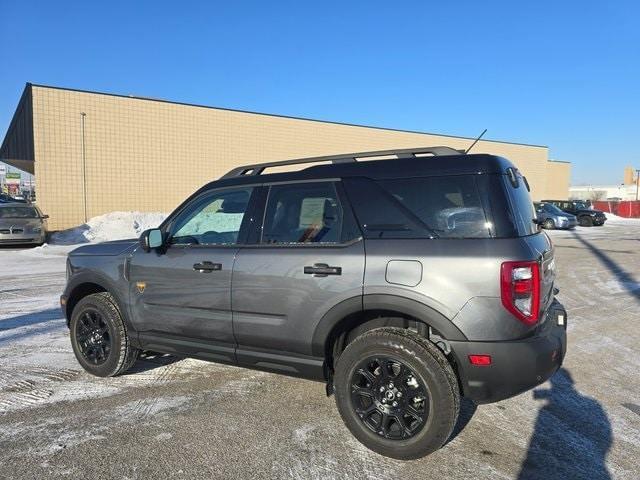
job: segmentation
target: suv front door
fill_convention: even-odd
[[[249,229],[247,210],[253,189],[236,187],[206,192],[196,197],[175,214],[163,228],[167,246],[165,251],[144,252],[141,248],[135,251],[130,264],[130,293],[133,321],[144,347],[152,350],[155,344],[162,345],[162,351],[177,351],[218,361],[235,362],[235,342],[233,334],[231,307],[231,281],[234,259],[241,239]]]
[[[315,329],[323,315],[335,305],[346,300],[361,307],[365,259],[364,248],[360,232],[341,191],[340,181],[315,181],[271,185],[267,187],[262,227],[256,229],[252,244],[242,247],[238,253],[234,267],[232,299],[234,331],[238,345],[237,356],[238,362],[249,366],[270,368],[294,375],[307,368],[322,368],[314,360],[302,358],[312,354],[312,340]]]

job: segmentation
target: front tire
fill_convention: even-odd
[[[549,230],[555,229],[555,224],[553,220],[551,219],[546,219],[543,224],[543,228]]]
[[[334,379],[337,407],[344,422],[354,436],[369,449],[386,456],[403,460],[416,459],[438,450],[449,438],[457,421],[460,405],[460,396],[455,373],[442,352],[427,340],[407,330],[398,328],[378,328],[363,334],[350,343],[338,359]]]
[[[581,226],[588,227],[592,227],[594,224],[593,220],[591,217],[587,216],[582,216],[584,217],[580,217],[579,222]]]
[[[109,377],[122,374],[134,364],[140,351],[132,346],[120,311],[113,296],[106,291],[86,296],[79,301],[73,310],[70,323],[70,334],[73,351],[79,363],[87,372],[100,377]]]

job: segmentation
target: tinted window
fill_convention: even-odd
[[[511,209],[508,209],[507,213],[516,228],[519,235],[524,236],[538,233],[538,228],[535,221],[536,215],[533,204],[528,191],[525,185],[524,181],[518,182],[516,188],[509,181],[505,179],[504,183],[507,190],[511,205]]]
[[[353,177],[343,179],[350,202],[355,211],[358,222],[363,230],[366,238],[427,238],[434,237],[435,233],[430,230],[404,207],[390,194],[370,179]]]
[[[39,217],[38,213],[35,208],[31,207],[2,207],[0,210],[0,218],[37,218]]]
[[[344,213],[338,197],[334,182],[315,182],[271,186],[269,191],[264,220],[261,243],[272,244],[340,243],[345,240],[342,233]]]
[[[422,222],[426,228],[435,232],[438,237],[449,238],[486,238],[491,236],[491,225],[486,217],[474,176],[444,176],[380,181],[379,184],[388,192],[404,207]]]
[[[237,243],[240,230],[252,191],[251,187],[239,190],[230,190],[210,193],[196,199],[183,210],[172,224],[171,231],[171,244],[232,244]]]

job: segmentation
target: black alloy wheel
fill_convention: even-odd
[[[100,365],[106,362],[112,349],[112,336],[108,325],[100,313],[94,309],[87,309],[81,315],[76,324],[76,337],[82,356],[90,363],[94,365]]]
[[[127,332],[127,327],[114,297],[109,292],[99,292],[83,297],[74,305],[69,322],[71,344],[75,355],[79,363],[87,372],[100,377],[116,376],[125,372],[134,364],[140,352],[133,344]]]
[[[411,438],[421,430],[426,423],[429,415],[429,398],[427,389],[412,370],[400,360],[387,356],[366,357],[356,368],[351,378],[351,403],[356,413],[367,428],[386,439],[399,440]]]

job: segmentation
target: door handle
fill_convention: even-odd
[[[325,277],[329,275],[341,275],[342,271],[341,267],[334,266],[330,266],[327,264],[321,263],[317,263],[312,266],[304,266],[304,274],[311,274],[317,277]]]
[[[219,271],[223,268],[221,263],[215,263],[208,261],[202,261],[204,262],[194,264],[193,269],[201,273],[210,273],[214,271]]]

